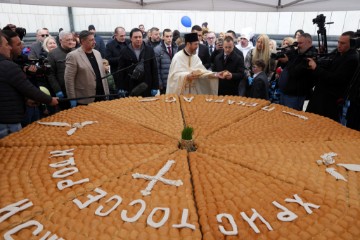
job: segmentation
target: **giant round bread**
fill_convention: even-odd
[[[334,121],[314,114],[296,111],[264,100],[230,96],[189,95],[185,96],[163,95],[153,98],[140,98],[134,97],[95,103],[63,111],[32,124],[20,131],[0,140],[0,239],[72,239],[177,240],[202,239],[206,240],[225,239],[325,239],[360,239],[360,133],[342,126]],[[179,143],[184,126],[193,126],[196,151],[188,152],[180,148]]]

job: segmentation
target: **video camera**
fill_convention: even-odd
[[[313,24],[317,24],[318,28],[321,29],[325,28],[325,24],[326,16],[325,16],[322,14],[318,15],[317,14],[316,18],[315,18],[311,21],[313,21]]]
[[[317,64],[323,68],[328,69],[331,67],[331,64],[335,56],[335,51],[333,51],[333,52],[325,54],[320,54],[316,52],[308,52],[303,55],[303,56],[306,61],[306,65],[308,65],[308,59],[306,58],[312,58]]]
[[[350,39],[350,47],[352,48],[356,48],[354,49],[360,48],[360,29],[358,29],[355,34],[355,37]]]
[[[27,59],[24,63],[25,66],[28,66],[35,65],[37,69],[36,74],[37,75],[45,75],[49,74],[50,70],[51,70],[51,66],[48,61],[47,58],[43,57],[38,58],[40,59]]]
[[[286,56],[291,56],[295,54],[296,52],[295,46],[296,48],[298,44],[299,43],[295,42],[291,45],[285,46],[286,47],[276,48],[277,52],[275,53],[271,53],[271,58],[277,60]]]

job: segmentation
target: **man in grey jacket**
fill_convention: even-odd
[[[48,57],[48,61],[51,66],[51,70],[48,76],[48,80],[53,90],[58,98],[67,98],[64,78],[65,70],[65,62],[67,54],[74,49],[76,44],[74,40],[71,32],[61,31],[59,35],[60,46],[49,52]],[[66,109],[70,107],[68,102],[62,102],[59,106],[61,110]]]
[[[172,31],[169,29],[164,29],[163,31],[163,35],[161,43],[157,46],[154,49],[155,54],[157,61],[159,83],[159,87],[161,94],[164,94],[166,90],[167,85],[167,81],[169,70],[173,56],[178,50],[178,47],[172,42],[173,34],[172,36]]]

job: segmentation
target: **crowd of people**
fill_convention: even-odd
[[[96,32],[95,25],[89,25],[87,30],[82,31],[78,34],[60,29],[58,36],[51,36],[47,28],[39,28],[36,33],[36,41],[28,47],[23,45],[22,39],[26,33],[25,29],[9,24],[1,30],[0,38],[0,138],[18,130],[30,123],[55,112],[97,101],[110,100],[115,97],[140,96],[147,97],[165,93],[231,95],[266,99],[302,111],[305,100],[310,100],[306,111],[319,114],[339,122],[347,119],[349,127],[360,130],[360,124],[358,79],[354,81],[353,76],[358,69],[359,57],[356,49],[350,47],[350,39],[355,37],[354,32],[345,32],[339,37],[337,49],[326,57],[327,62],[318,60],[319,52],[314,46],[311,35],[299,29],[293,36],[286,37],[279,45],[265,33],[254,37],[249,29],[244,29],[237,35],[233,30],[217,33],[210,30],[206,22],[202,26],[194,25],[189,33],[182,36],[178,30],[164,29],[153,27],[146,31],[143,23],[131,30],[128,38],[125,28],[120,26],[115,28],[112,39],[106,43]],[[349,115],[343,113],[344,104]],[[281,47],[280,53],[276,48]]]

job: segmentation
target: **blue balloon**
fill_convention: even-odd
[[[184,27],[191,27],[192,23],[191,24],[191,20],[188,16],[184,16],[181,18],[181,22]]]

